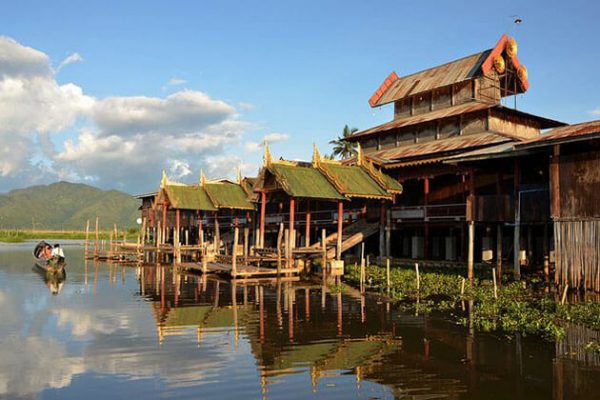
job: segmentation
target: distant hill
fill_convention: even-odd
[[[136,226],[136,220],[139,215],[138,209],[140,202],[128,194],[114,190],[102,190],[88,185],[63,182],[58,182],[48,185],[33,186],[28,188],[14,190],[6,194],[0,194],[0,228],[5,229],[19,228],[24,229],[55,230],[84,230],[86,222],[89,218],[92,230],[97,216],[99,217],[101,229],[110,229],[115,223],[120,228],[127,228]]]

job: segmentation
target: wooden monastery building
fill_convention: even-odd
[[[495,266],[501,275],[507,265],[518,280],[522,270],[543,271],[549,280],[552,274],[557,283],[600,290],[600,161],[600,120],[570,126],[552,119],[517,110],[516,97],[529,89],[528,71],[519,59],[516,40],[503,35],[493,48],[442,65],[402,77],[392,72],[368,101],[372,107],[394,104],[394,120],[359,132],[345,139],[357,145],[357,156],[340,162],[322,158],[315,146],[312,162],[273,160],[266,142],[263,165],[256,178],[210,181],[202,177],[198,185],[186,185],[170,182],[164,175],[158,192],[140,196],[142,215],[162,242],[195,242],[212,241],[217,252],[226,247],[232,226],[245,228],[246,241],[257,255],[285,247],[285,258],[305,257],[326,251],[328,260],[341,259],[364,242],[368,252],[377,256],[436,263],[457,262],[467,266],[469,279],[477,262]]]

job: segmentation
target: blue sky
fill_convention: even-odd
[[[517,36],[520,58],[529,70],[531,89],[518,99],[520,109],[571,123],[598,118],[600,111],[600,78],[597,74],[600,6],[590,1],[502,1],[490,9],[490,3],[466,1],[343,1],[293,2],[281,1],[157,2],[60,2],[9,2],[0,15],[0,35],[45,55],[53,71],[43,76],[63,92],[74,85],[82,93],[59,97],[68,110],[57,114],[70,116],[51,125],[37,124],[16,134],[0,130],[0,146],[14,163],[0,164],[0,191],[63,178],[133,192],[152,190],[158,183],[160,170],[164,168],[183,181],[195,181],[201,166],[213,176],[231,175],[239,163],[247,174],[256,173],[262,154],[256,145],[267,135],[273,139],[272,152],[290,159],[309,158],[313,141],[325,152],[330,151],[327,142],[339,133],[345,124],[364,129],[392,119],[391,106],[373,110],[366,101],[392,69],[402,76],[492,47],[504,32]],[[131,116],[125,112],[143,100],[151,120],[125,134],[121,131]],[[183,94],[193,94],[190,104],[209,107],[207,114],[180,113]],[[173,130],[173,147],[166,140],[158,146],[143,146],[147,132],[164,137]],[[35,100],[31,113],[42,119],[54,97]],[[223,130],[229,132],[226,140],[210,143]],[[80,55],[59,70],[60,63],[74,53]],[[519,15],[524,22],[516,28],[510,16]],[[0,93],[0,105],[13,99]],[[15,52],[5,50],[3,62]],[[0,111],[0,126],[8,117]],[[179,127],[180,119],[192,121]],[[202,131],[202,138],[189,134]]]

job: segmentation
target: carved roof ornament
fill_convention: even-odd
[[[313,144],[313,152],[312,161],[313,167],[317,168],[320,166],[321,160],[321,156],[318,147],[314,142]]]
[[[364,154],[361,147],[360,143],[357,143],[357,147],[356,152],[357,152],[356,159],[357,165],[364,165]]]
[[[237,169],[236,167],[236,178],[237,184],[241,185],[243,178],[242,180],[241,166],[238,165]]]
[[[263,162],[263,166],[267,167],[271,165],[272,161],[272,158],[268,144],[268,143],[265,139],[264,144],[264,149]]]
[[[165,170],[162,170],[162,174],[160,186],[162,188],[166,187],[169,183],[169,181],[166,173]]]
[[[200,186],[203,187],[204,187],[207,181],[206,177],[202,168],[200,171]]]

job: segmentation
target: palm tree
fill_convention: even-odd
[[[332,156],[338,156],[342,159],[348,158],[354,156],[356,153],[356,143],[344,140],[351,136],[358,131],[358,128],[351,128],[347,125],[345,125],[342,132],[342,135],[337,137],[337,139],[331,141],[328,143],[334,145],[333,149]]]

